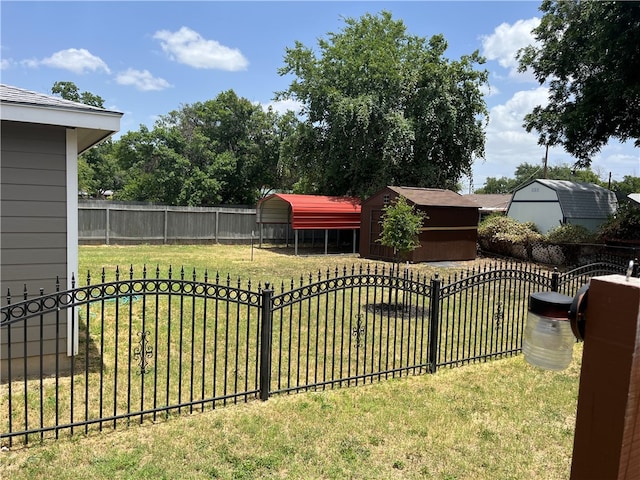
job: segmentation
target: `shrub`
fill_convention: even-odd
[[[527,222],[521,223],[510,217],[499,215],[491,215],[480,223],[478,230],[478,237],[490,241],[503,241],[511,243],[529,243],[542,240],[543,236],[539,232],[533,222]]]
[[[586,228],[580,225],[564,224],[550,230],[546,235],[547,242],[561,244],[592,243],[594,240],[594,235]]]
[[[609,218],[599,229],[597,235],[598,239],[603,240],[640,240],[640,208],[631,202],[626,202],[620,204],[616,213]]]
[[[420,229],[426,216],[424,212],[415,209],[413,205],[409,205],[405,197],[399,196],[394,202],[384,207],[381,223],[382,225],[382,230],[380,238],[376,240],[383,245],[394,249],[394,252],[398,252],[401,259],[406,259],[411,252],[420,246],[419,237]]]
[[[478,241],[482,249],[502,255],[511,256],[518,258],[528,258],[528,251],[530,246],[535,243],[540,242],[545,238],[538,231],[534,223],[530,222],[521,223],[509,217],[501,215],[492,215],[481,222],[478,229]]]

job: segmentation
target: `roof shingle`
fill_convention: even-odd
[[[390,186],[388,188],[415,204],[425,206],[439,206],[462,207],[471,207],[480,208],[476,202],[450,190],[430,188]]]
[[[106,109],[68,100],[58,97],[44,94],[4,84],[0,84],[0,103],[7,103],[51,107],[88,111],[107,111]]]
[[[597,185],[588,183],[575,182],[560,180],[537,179],[535,181],[556,191],[561,208],[564,216],[568,218],[605,218],[614,213],[617,207],[617,200],[613,192]]]

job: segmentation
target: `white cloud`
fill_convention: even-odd
[[[490,97],[492,96],[497,95],[501,92],[500,91],[496,86],[484,84],[480,86],[480,92],[486,97]]]
[[[116,77],[116,82],[121,85],[133,86],[141,91],[160,91],[171,87],[170,83],[163,79],[154,77],[149,71],[145,70],[142,71],[129,68],[125,71],[118,73]]]
[[[13,60],[11,59],[2,58],[1,60],[0,58],[0,70],[5,70],[11,68],[13,65]]]
[[[159,40],[163,50],[171,59],[195,68],[210,69],[217,69],[229,71],[236,71],[245,70],[248,65],[248,61],[239,50],[227,47],[214,40],[207,40],[198,33],[186,27],[182,27],[179,31],[173,32],[162,30],[155,33],[153,38]]]
[[[537,105],[546,106],[548,102],[548,88],[539,87],[529,90],[516,92],[505,104],[497,105],[490,109],[490,118],[486,133],[485,162],[477,161],[473,168],[474,188],[481,188],[488,177],[504,177],[513,178],[516,167],[523,163],[542,165],[545,154],[545,147],[538,145],[538,134],[534,131],[528,134],[523,126],[524,116]],[[622,143],[612,140],[598,154],[593,157],[591,167],[604,182],[612,171],[612,180],[622,180],[624,175],[637,176],[640,172],[640,151],[633,147],[633,141]],[[549,147],[548,166],[573,165],[576,159],[570,155],[560,146]]]
[[[481,188],[487,177],[512,177],[517,166],[522,163],[534,164],[539,163],[544,155],[544,148],[537,144],[538,135],[534,132],[527,133],[523,126],[524,116],[532,110],[537,105],[546,105],[548,101],[548,90],[543,86],[536,89],[516,92],[506,103],[494,106],[490,111],[490,117],[486,132],[485,161],[479,161],[473,166],[475,188]],[[550,149],[550,159],[554,153],[563,151],[559,146],[555,149]]]
[[[488,128],[488,132],[492,131],[496,133],[508,131],[517,131],[524,130],[522,126],[524,116],[532,111],[534,107],[540,105],[544,107],[548,102],[548,89],[545,87],[540,87],[530,90],[518,91],[504,104],[493,107],[490,112],[490,120]]]
[[[98,57],[91,54],[88,50],[71,48],[71,49],[62,50],[55,53],[51,56],[40,61],[34,60],[29,60],[22,62],[28,66],[34,66],[43,65],[55,68],[65,69],[77,74],[83,74],[89,72],[103,71],[106,73],[111,73],[106,63]]]
[[[482,42],[483,54],[488,60],[497,60],[500,66],[509,70],[509,77],[523,81],[535,81],[532,72],[518,73],[518,62],[516,58],[518,50],[529,45],[535,45],[536,41],[531,31],[540,24],[540,19],[536,17],[526,20],[519,20],[512,25],[504,23],[495,28],[491,35],[481,37]]]
[[[39,66],[40,62],[36,59],[27,59],[19,61],[19,64],[28,68],[36,68]]]
[[[634,176],[640,176],[640,149],[634,148],[633,141],[629,141],[622,143],[611,139],[608,144],[602,148],[600,152],[593,157],[591,166],[592,170],[596,172],[602,180],[607,180],[611,171],[612,174],[612,180],[621,181],[625,175]]]
[[[262,108],[266,111],[270,106],[276,113],[283,114],[290,110],[299,113],[303,105],[300,101],[289,99],[287,100],[277,101],[273,101],[267,104],[261,104]]]

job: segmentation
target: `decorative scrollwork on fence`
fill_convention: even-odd
[[[501,327],[504,320],[504,306],[503,302],[498,302],[497,304],[497,308],[493,316],[494,324],[495,324],[495,328],[498,329]]]
[[[363,343],[363,338],[365,333],[365,329],[362,324],[362,320],[363,314],[357,314],[356,317],[357,319],[355,327],[352,328],[352,335],[355,340],[355,344],[357,348],[362,347]]]
[[[143,332],[138,332],[138,336],[140,339],[137,346],[134,348],[133,355],[134,358],[137,362],[138,369],[137,373],[140,375],[145,375],[148,371],[149,361],[146,359],[152,358],[153,354],[153,348],[149,341],[150,333],[148,330]]]

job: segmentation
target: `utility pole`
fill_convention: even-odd
[[[545,156],[543,160],[544,160],[543,178],[546,179],[547,179],[547,169],[548,155],[549,145],[547,142],[546,147]]]

